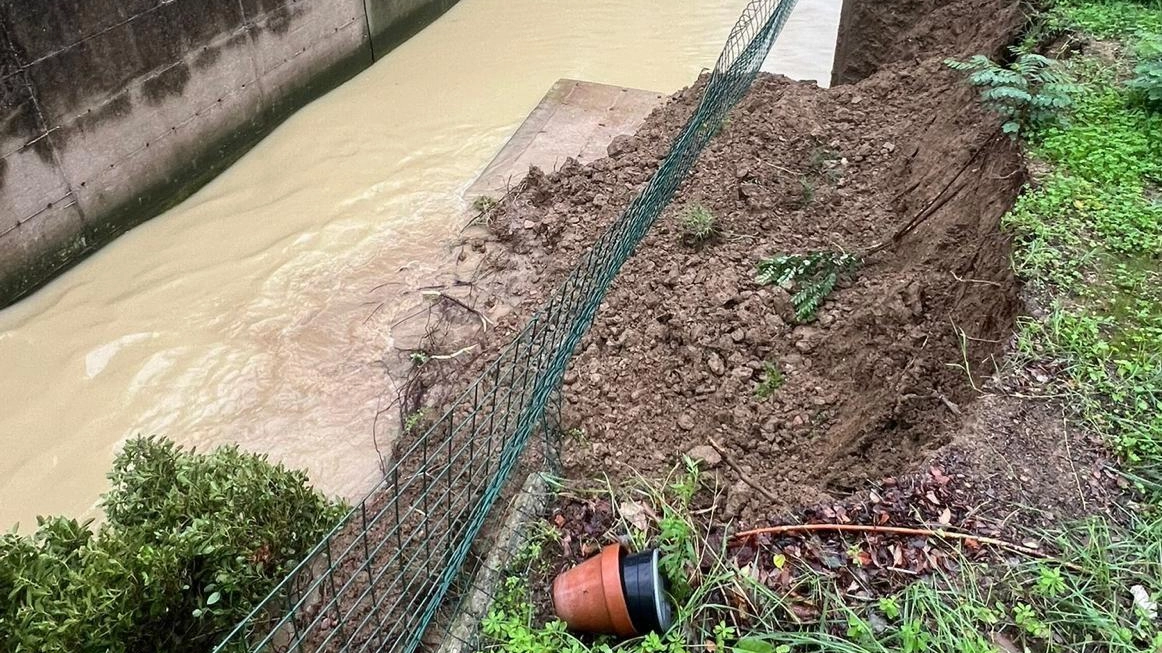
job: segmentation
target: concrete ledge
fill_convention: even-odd
[[[617,136],[636,132],[651,111],[664,103],[668,96],[661,93],[568,79],[562,79],[556,82],[491,162],[466,191],[464,196],[470,200],[486,195],[498,197],[523,178],[531,165],[550,173],[571,157],[585,163],[607,156],[607,147]]]

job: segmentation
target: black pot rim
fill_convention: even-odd
[[[633,625],[639,633],[654,631],[665,632],[672,624],[672,610],[666,592],[666,580],[660,572],[660,552],[655,548],[627,556],[621,561],[622,588]]]

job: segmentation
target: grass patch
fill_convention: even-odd
[[[1049,312],[1045,319],[1023,321],[1019,349],[1028,356],[1057,361],[1067,370],[1066,390],[1074,396],[1087,424],[1114,444],[1127,461],[1157,478],[1162,467],[1162,260],[1162,205],[1155,191],[1162,182],[1162,116],[1147,112],[1108,64],[1086,56],[1069,62],[1083,91],[1069,123],[1036,131],[1030,154],[1047,164],[1052,172],[1022,196],[1004,224],[1018,238],[1014,261],[1017,271],[1032,283]],[[1151,38],[1142,31],[1162,27],[1162,6],[1122,2],[1086,3],[1062,2],[1051,16],[1099,36],[1132,34],[1134,39]],[[1122,52],[1130,57],[1136,48],[1126,47]]]
[[[688,245],[697,247],[705,244],[714,238],[718,233],[717,221],[714,215],[704,206],[700,204],[694,204],[686,209],[682,214],[680,220],[681,231],[683,239]]]
[[[1162,645],[1157,618],[1157,603],[1162,597],[1162,518],[1142,519],[1130,530],[1113,529],[1100,520],[1072,525],[1060,531],[1039,534],[1062,552],[1057,559],[994,558],[990,564],[972,561],[945,542],[930,539],[923,546],[941,547],[947,557],[937,570],[902,588],[886,588],[874,581],[854,582],[869,542],[857,534],[845,538],[850,561],[826,562],[808,536],[781,547],[773,544],[747,554],[714,533],[705,514],[714,510],[694,497],[708,490],[698,469],[690,463],[664,484],[639,483],[626,491],[599,490],[622,514],[603,537],[629,539],[634,547],[661,547],[667,575],[680,582],[675,591],[676,624],[669,632],[622,640],[574,635],[549,615],[539,614],[531,577],[547,583],[555,545],[566,536],[550,521],[535,522],[531,537],[510,566],[496,600],[482,624],[482,650],[516,653],[676,653],[687,651],[766,653],[820,652],[837,653],[993,653],[997,651],[1151,651]]]
[[[1054,31],[1080,31],[1100,39],[1123,38],[1145,33],[1162,33],[1162,15],[1156,0],[1057,0],[1045,16],[1047,26]]]

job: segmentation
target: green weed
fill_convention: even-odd
[[[685,242],[692,246],[700,246],[714,238],[718,233],[716,218],[707,208],[700,204],[694,204],[686,209],[682,214],[680,220],[682,236]]]
[[[474,200],[472,204],[473,209],[479,213],[489,213],[499,205],[499,201],[493,197],[486,195],[481,195]]]
[[[1056,0],[1044,17],[1050,30],[1057,32],[1079,31],[1100,39],[1133,37],[1140,34],[1162,33],[1162,15],[1155,0]]]
[[[804,208],[810,205],[815,196],[815,187],[813,182],[806,177],[802,177],[799,179],[800,187],[800,208]]]
[[[1162,59],[1154,59],[1138,64],[1135,69],[1136,77],[1127,82],[1126,86],[1138,94],[1139,100],[1154,110],[1162,110]]]
[[[1021,324],[1020,350],[1030,357],[1064,361],[1070,383],[1067,387],[1089,426],[1108,438],[1131,463],[1162,471],[1162,315],[1162,264],[1155,254],[1162,250],[1162,204],[1149,197],[1148,189],[1162,181],[1162,117],[1149,114],[1135,104],[1132,94],[1091,60],[1076,61],[1083,92],[1069,125],[1044,128],[1032,153],[1050,165],[1052,172],[1021,197],[1003,223],[1018,239],[1013,261],[1019,274],[1032,281],[1050,312],[1044,320],[1025,320]]]
[[[785,381],[785,377],[781,370],[773,363],[767,362],[764,366],[759,383],[755,390],[755,396],[761,400],[765,400],[773,396],[776,391],[784,385]]]
[[[427,415],[427,409],[419,409],[407,415],[404,420],[403,429],[404,433],[410,434],[420,427]]]

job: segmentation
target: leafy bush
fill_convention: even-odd
[[[981,89],[981,99],[986,108],[996,112],[1006,119],[1002,129],[1006,133],[1015,136],[1023,129],[1037,128],[1060,123],[1062,114],[1073,106],[1073,96],[1080,90],[1061,69],[1056,61],[1034,53],[1022,53],[1007,67],[993,62],[985,55],[975,55],[965,62],[947,58],[944,63],[956,71],[973,72],[968,78],[969,83]]]
[[[1156,110],[1162,110],[1162,58],[1147,61],[1140,64],[1135,68],[1136,77],[1128,81],[1126,85],[1138,94],[1139,98],[1148,106]]]
[[[103,497],[107,522],[94,530],[86,523],[58,517],[39,520],[37,532],[31,538],[11,533],[0,538],[0,650],[13,653],[186,652],[211,650],[230,628],[247,614],[340,518],[345,508],[308,488],[306,474],[270,464],[266,458],[226,447],[209,454],[186,452],[165,439],[141,438],[129,441],[117,458],[110,476],[113,488]]]
[[[822,251],[800,255],[779,255],[759,262],[756,282],[762,285],[778,285],[793,293],[791,300],[794,307],[796,320],[801,323],[812,321],[825,300],[835,288],[840,279],[855,272],[861,261],[857,255]]]

